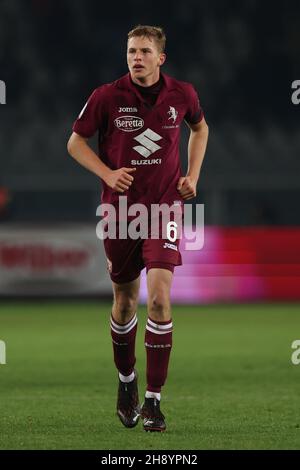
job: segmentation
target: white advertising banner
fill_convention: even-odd
[[[0,224],[0,295],[16,296],[21,295],[71,295],[106,294],[111,293],[111,282],[107,270],[107,263],[102,241],[98,239],[96,235],[95,226],[75,224],[50,226],[21,226]]]

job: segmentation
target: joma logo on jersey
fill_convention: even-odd
[[[115,126],[120,130],[127,132],[132,132],[140,129],[143,128],[144,124],[144,120],[136,116],[121,116],[117,118],[114,121]]]
[[[163,248],[168,248],[173,250],[178,251],[178,249],[176,245],[174,244],[169,243],[165,242],[163,246]]]
[[[135,107],[119,107],[118,110],[118,112],[136,112],[139,110]]]

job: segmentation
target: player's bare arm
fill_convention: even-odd
[[[191,131],[188,146],[188,168],[186,176],[179,178],[177,188],[180,194],[183,198],[185,200],[191,199],[196,196],[196,189],[202,164],[206,149],[209,131],[209,129],[204,117],[198,124],[188,124]]]
[[[86,139],[74,132],[73,132],[68,142],[67,148],[69,153],[77,162],[103,180],[109,187],[118,192],[122,193],[130,188],[134,178],[131,175],[137,168],[128,168],[124,167],[116,170],[113,170],[106,166],[88,144]]]

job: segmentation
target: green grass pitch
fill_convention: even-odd
[[[300,366],[291,364],[292,341],[300,338],[300,306],[295,304],[259,305],[186,306],[173,306],[174,336],[169,375],[162,397],[162,408],[167,420],[167,433],[161,434],[143,432],[141,422],[135,429],[125,429],[115,415],[117,377],[113,364],[109,326],[110,304],[101,302],[65,302],[0,303],[0,339],[6,342],[7,365],[0,365],[0,449],[154,449],[296,449],[300,447],[300,402],[299,398]],[[143,305],[139,310],[139,324],[137,340],[137,364],[141,399],[145,388],[145,355],[143,343],[146,310]]]

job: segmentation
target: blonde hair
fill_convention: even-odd
[[[163,53],[165,49],[166,40],[166,36],[162,28],[157,26],[141,25],[136,25],[128,34],[128,40],[133,37],[141,37],[145,36],[149,39],[153,38],[155,41],[157,45],[158,49],[160,53]]]

